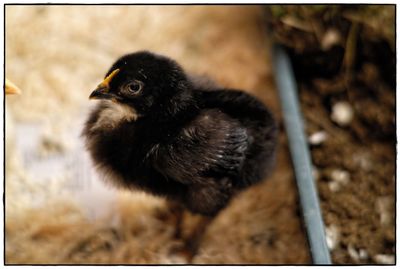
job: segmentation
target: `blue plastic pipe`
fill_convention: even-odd
[[[304,220],[306,228],[308,240],[310,246],[312,259],[314,264],[331,264],[330,254],[327,246],[323,221],[321,213],[317,191],[312,174],[311,161],[308,145],[306,141],[302,115],[299,107],[299,103],[297,93],[297,88],[291,64],[288,56],[282,47],[275,46],[273,50],[273,60],[276,82],[278,88],[284,119],[285,126],[288,138],[290,150],[296,178]]]

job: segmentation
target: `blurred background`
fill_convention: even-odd
[[[126,192],[114,189],[103,183],[94,170],[80,139],[82,124],[94,103],[87,98],[101,80],[111,64],[123,54],[145,49],[169,56],[179,62],[188,72],[208,76],[224,87],[242,89],[256,96],[269,106],[281,123],[281,113],[274,82],[271,60],[271,44],[275,42],[285,46],[293,62],[310,145],[326,228],[328,244],[334,263],[394,263],[395,119],[395,59],[394,6],[271,5],[267,6],[18,6],[6,5],[6,76],[21,88],[22,95],[6,97],[6,189],[5,258],[7,264],[104,263],[164,263],[235,263],[282,264],[311,263],[284,131],[281,124],[277,165],[269,179],[240,193],[208,226],[195,257],[186,255],[183,239],[174,237],[174,217],[164,200],[138,192]],[[183,237],[195,227],[200,218],[185,211]]]

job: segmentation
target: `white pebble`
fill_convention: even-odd
[[[329,189],[333,192],[337,192],[343,186],[349,183],[350,179],[350,173],[344,170],[336,169],[331,172],[330,177],[331,181],[328,184]]]
[[[335,225],[331,225],[325,228],[327,247],[328,245],[329,250],[332,250],[336,248],[339,243],[340,236],[340,232],[338,227]]]
[[[326,132],[322,131],[318,131],[320,132],[316,132],[309,136],[308,140],[311,145],[319,145],[323,143],[327,139],[327,135]]]
[[[350,180],[350,175],[348,171],[336,169],[331,172],[331,176],[332,180],[339,182],[342,186],[343,185],[347,184]]]
[[[330,191],[335,192],[337,192],[340,188],[341,187],[339,182],[335,181],[332,181],[328,183],[328,188],[329,186]]]
[[[369,256],[367,251],[364,249],[360,249],[359,251],[359,255],[360,259],[364,260],[368,259]]]
[[[335,122],[341,126],[346,126],[350,124],[353,118],[354,114],[352,106],[347,102],[342,101],[344,102],[339,102],[333,105],[332,110],[331,119]]]
[[[347,248],[347,250],[351,258],[355,261],[359,261],[360,259],[359,254],[355,248],[351,245],[348,245]]]
[[[375,262],[382,264],[393,264],[395,263],[395,259],[394,255],[378,254],[373,257]]]
[[[368,258],[368,254],[366,250],[364,249],[360,249],[357,251],[358,250],[351,245],[351,244],[347,246],[347,248],[348,252],[351,258],[356,261],[365,260]]]

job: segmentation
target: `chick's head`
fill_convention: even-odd
[[[144,51],[126,55],[117,60],[108,71],[103,82],[91,93],[90,99],[104,99],[131,106],[142,115],[155,111],[159,111],[165,109],[173,110],[180,105],[180,101],[184,101],[190,90],[189,83],[183,70],[176,62],[166,57]]]

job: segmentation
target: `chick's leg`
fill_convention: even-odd
[[[188,190],[186,196],[186,205],[191,212],[200,213],[201,214],[191,214],[191,219],[194,224],[189,234],[185,236],[186,247],[190,253],[192,258],[197,253],[204,235],[208,226],[221,209],[225,207],[229,201],[233,193],[231,181],[229,178],[223,178],[218,180],[210,179],[203,184],[193,184]]]
[[[222,178],[224,179],[213,180],[215,179],[208,180],[203,182],[205,183],[191,185],[186,194],[185,199],[186,205],[190,211],[204,215],[209,216],[214,216],[227,205],[233,193],[232,185],[229,178]]]
[[[204,216],[196,214],[197,215],[193,215],[192,221],[194,224],[189,234],[184,237],[185,247],[188,251],[190,260],[196,255],[208,226],[214,218],[210,216]]]
[[[177,253],[186,257],[188,262],[191,262],[192,259],[196,254],[201,241],[203,235],[209,223],[212,219],[212,217],[192,213],[185,209],[181,202],[175,201],[168,201],[168,206],[172,221],[175,228],[174,235],[173,233],[174,238],[182,242],[182,246],[173,251]]]
[[[172,215],[174,220],[175,230],[174,234],[174,238],[178,238],[176,239],[182,238],[183,223],[184,215],[185,208],[184,207],[182,204],[176,201],[170,200],[168,203],[169,209]]]

